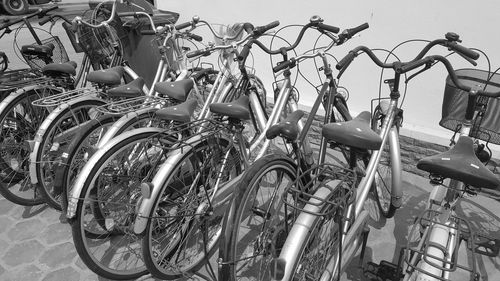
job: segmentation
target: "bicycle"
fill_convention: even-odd
[[[292,150],[287,154],[280,153],[268,154],[252,163],[245,172],[234,191],[234,197],[224,217],[224,233],[219,252],[219,280],[251,279],[268,281],[271,277],[265,266],[280,252],[281,240],[285,238],[285,231],[293,221],[291,215],[284,213],[280,199],[287,184],[297,180],[297,175],[308,170],[316,165],[314,160],[320,165],[325,162],[327,153],[327,144],[324,140],[320,141],[317,159],[312,159],[312,151],[308,144],[307,136],[321,103],[325,111],[324,123],[352,120],[344,96],[338,92],[338,86],[329,63],[326,52],[334,46],[338,46],[343,44],[356,34],[367,28],[369,24],[364,24],[357,27],[345,30],[336,37],[327,34],[332,42],[322,50],[299,56],[289,59],[284,55],[284,61],[272,70],[288,72],[303,60],[319,57],[323,63],[318,67],[322,71],[326,80],[322,84],[315,102],[304,125],[299,122],[303,114],[301,111],[295,111],[279,123],[272,126],[266,132],[266,139],[273,139],[279,136],[283,137],[286,143],[291,144]],[[351,155],[347,149],[337,146],[347,161]],[[300,186],[306,186],[311,177],[300,180]]]
[[[408,62],[382,63],[371,50],[363,46],[358,47],[349,52],[336,66],[339,71],[339,78],[359,53],[366,53],[377,66],[394,70],[394,78],[388,81],[391,90],[389,106],[378,134],[372,129],[370,112],[363,112],[351,121],[343,123],[331,123],[323,127],[322,134],[327,140],[341,143],[356,148],[372,150],[370,161],[366,169],[366,176],[358,183],[349,172],[328,168],[325,174],[318,173],[309,189],[300,189],[297,181],[289,186],[286,193],[294,198],[297,202],[288,202],[283,199],[285,205],[299,212],[294,224],[289,231],[278,258],[274,260],[273,277],[278,280],[304,279],[311,278],[325,280],[339,279],[347,264],[349,264],[357,250],[361,247],[360,258],[362,262],[369,230],[366,226],[368,218],[368,211],[364,209],[364,203],[371,188],[371,183],[375,176],[375,169],[389,136],[389,130],[393,131],[393,137],[397,137],[396,125],[395,121],[401,110],[398,106],[400,79],[403,74],[425,64],[429,60],[422,59],[433,46],[442,45],[472,60],[478,57],[476,53],[458,44],[458,37],[448,33],[445,39],[440,39],[429,42],[414,59]],[[401,191],[399,186],[393,186],[390,194],[392,198],[390,205],[398,206],[393,202],[400,200]],[[354,154],[350,164],[350,169],[356,171],[356,150],[351,150]],[[335,200],[340,193],[342,200]],[[390,145],[391,156],[395,153]],[[394,169],[394,163],[391,157],[391,165]],[[305,172],[299,179],[307,175]]]
[[[211,104],[211,111],[216,114],[216,121],[215,128],[209,126],[198,136],[185,139],[168,150],[170,155],[158,170],[152,181],[143,183],[143,199],[134,226],[135,234],[143,233],[143,256],[152,275],[162,278],[176,278],[192,274],[195,269],[206,264],[207,257],[214,251],[216,243],[222,235],[222,225],[225,220],[224,213],[229,204],[237,183],[241,180],[241,171],[247,170],[252,162],[265,154],[271,140],[266,138],[266,133],[277,121],[283,113],[297,111],[297,105],[292,93],[289,68],[294,68],[291,64],[283,64],[274,68],[275,72],[284,69],[284,82],[268,120],[259,135],[255,137],[255,141],[248,148],[241,133],[240,120],[258,117],[252,105],[248,108],[248,100],[245,96],[230,104]],[[295,49],[303,37],[305,31],[310,28],[317,29],[323,33],[338,32],[338,28],[323,24],[319,17],[314,17],[300,31],[295,43],[275,51],[270,50],[254,37],[247,42],[240,53],[240,64],[244,63],[249,50],[254,43],[268,54],[281,54],[286,56],[286,52]],[[337,41],[333,40],[326,50],[334,46]],[[264,139],[261,147],[253,146],[258,144],[260,139]],[[190,254],[189,259],[184,252],[194,252],[198,255]],[[307,54],[299,59],[318,56]],[[296,113],[291,113],[287,118],[294,118]],[[195,203],[190,203],[189,198],[196,198]],[[218,262],[222,267],[226,259],[222,256],[223,262]],[[226,280],[223,275],[219,275],[219,279]],[[205,158],[209,162],[210,167],[206,166]],[[210,268],[214,279],[216,273]],[[248,97],[252,100],[252,91]]]
[[[64,182],[58,179],[56,187],[54,165],[65,170],[60,171],[62,176],[67,175],[72,166],[66,165],[69,154],[63,154],[64,150],[73,142],[81,143],[92,133],[83,128],[96,130],[107,131],[100,141],[104,144],[115,135],[134,127],[140,127],[149,121],[156,110],[166,105],[178,104],[186,99],[188,92],[192,90],[198,93],[202,93],[203,89],[200,84],[212,73],[207,70],[193,69],[188,69],[183,53],[177,42],[180,39],[194,39],[202,41],[196,34],[176,32],[176,27],[167,26],[157,30],[150,15],[142,12],[118,13],[120,17],[140,14],[147,17],[153,29],[149,30],[141,30],[141,34],[155,34],[155,39],[162,54],[159,61],[156,74],[150,90],[144,82],[128,65],[119,66],[119,70],[134,80],[128,83],[103,92],[98,92],[86,89],[80,89],[34,102],[39,106],[52,107],[57,107],[43,122],[37,132],[39,136],[34,145],[31,156],[30,172],[32,176],[32,183],[39,185],[42,194],[49,205],[59,210],[68,202],[60,202],[66,198],[59,196],[63,194]],[[95,117],[104,114],[97,124],[84,116],[92,112]],[[169,48],[173,49],[173,54],[178,58],[178,68],[170,59],[172,53]],[[76,137],[77,133],[83,133],[82,138]],[[90,127],[85,127],[89,122],[94,124]],[[182,25],[178,25],[177,29],[182,29]],[[186,93],[179,94],[179,90]],[[102,125],[95,128],[96,124]],[[99,26],[105,26],[102,22]],[[173,76],[176,81],[172,82]]]
[[[112,139],[91,156],[76,179],[68,202],[67,217],[72,227],[74,241],[78,252],[89,268],[100,275],[110,278],[134,278],[142,275],[147,272],[142,260],[138,258],[137,263],[128,268],[115,268],[116,264],[111,264],[99,254],[106,250],[109,255],[129,255],[134,257],[140,257],[140,249],[137,245],[138,239],[130,230],[135,214],[135,205],[140,198],[140,190],[137,183],[151,176],[165,157],[165,153],[161,153],[156,142],[151,143],[151,137],[164,131],[168,133],[175,124],[183,124],[192,119],[196,100],[191,99],[181,104],[156,111],[155,116],[167,124],[163,126],[136,129],[126,132]],[[223,100],[228,97],[221,97],[216,95],[229,95],[227,84],[221,84],[219,80],[228,78],[220,76],[218,80],[219,84],[206,99],[202,110],[197,118],[201,116],[207,116],[208,105],[214,101]],[[112,243],[111,246],[124,250],[124,252],[117,252],[115,248],[107,249],[107,245],[93,244],[94,240],[107,241],[110,232],[116,235],[125,236],[128,241],[127,245],[119,246]],[[107,193],[114,189],[116,194],[121,194],[125,197],[107,197]],[[93,205],[95,201],[101,207],[92,211],[87,208],[89,204]],[[227,49],[231,49],[238,45],[237,42],[230,45],[223,45]],[[202,50],[199,55],[205,54],[208,50]],[[108,181],[115,177],[117,181]],[[213,50],[222,49],[215,46]],[[244,38],[239,44],[246,42]],[[101,185],[105,182],[110,184]]]
[[[410,229],[408,237],[414,237],[418,239],[409,239],[406,247],[401,250],[397,265],[385,262],[378,265],[370,263],[368,268],[372,274],[389,267],[387,278],[394,280],[454,280],[469,275],[470,280],[479,280],[480,276],[477,269],[477,254],[492,256],[498,255],[498,243],[496,239],[474,229],[468,219],[459,216],[454,212],[466,194],[476,194],[479,189],[500,189],[500,179],[482,164],[487,163],[492,156],[484,150],[484,144],[479,144],[479,140],[496,143],[497,132],[488,130],[487,123],[482,123],[490,118],[486,110],[492,110],[495,106],[488,108],[489,102],[492,106],[500,95],[500,90],[493,82],[488,72],[470,69],[454,70],[447,59],[437,56],[431,56],[414,63],[422,65],[432,65],[436,62],[444,63],[449,74],[445,94],[447,98],[453,97],[457,103],[451,108],[443,104],[443,109],[448,108],[449,112],[443,111],[441,125],[455,132],[452,138],[451,147],[448,151],[419,160],[417,168],[430,173],[429,178],[433,187],[425,210],[415,219],[415,223]],[[465,242],[466,253],[470,257],[468,266],[459,261],[459,247]],[[448,184],[443,182],[449,178]]]

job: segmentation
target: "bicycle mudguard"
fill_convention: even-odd
[[[128,127],[131,123],[146,119],[146,118],[150,118],[152,114],[158,110],[158,108],[150,107],[148,108],[144,108],[137,110],[133,112],[130,112],[119,118],[108,130],[99,142],[98,147],[100,148],[107,144],[111,139],[120,134]]]
[[[197,144],[201,143],[200,140],[203,140],[203,133],[193,136],[184,142],[190,145],[183,145],[180,148],[173,150],[167,154],[167,159],[161,166],[154,177],[151,183],[153,187],[149,198],[143,198],[139,207],[138,210],[134,225],[134,232],[137,234],[142,234],[145,230],[156,199],[163,191],[165,182],[166,182],[172,171],[177,165],[178,162],[182,160],[184,156],[188,154]]]
[[[58,89],[57,87],[44,85],[31,85],[22,88],[10,93],[7,97],[1,101],[0,106],[0,112],[1,112],[14,100],[19,97],[26,94],[27,92],[45,88]]]
[[[76,211],[79,198],[83,198],[84,194],[81,194],[85,185],[87,181],[87,177],[91,171],[97,164],[101,157],[112,147],[116,145],[123,140],[135,134],[146,133],[160,133],[166,130],[165,129],[155,128],[141,128],[126,132],[114,138],[92,155],[88,162],[85,165],[80,172],[75,182],[72,190],[68,200],[68,207],[66,217],[71,220],[76,215]],[[90,185],[94,184],[95,179],[91,179],[92,181]],[[98,167],[102,169],[105,167]]]
[[[88,101],[94,102],[96,106],[105,104],[105,101],[97,97],[88,96],[84,96],[75,100],[62,104],[55,108],[44,120],[38,129],[34,141],[34,145],[30,155],[29,172],[32,185],[33,184],[37,184],[38,180],[36,170],[36,158],[39,152],[42,139],[46,132],[49,127],[60,114],[65,114],[66,109],[78,106],[83,103],[88,103]]]

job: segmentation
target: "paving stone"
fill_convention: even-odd
[[[0,278],[5,271],[5,268],[3,268],[0,264]]]
[[[9,246],[11,243],[12,242],[7,242],[4,237],[1,237],[0,235],[0,249],[2,249],[5,253],[5,251]]]
[[[0,233],[2,233],[11,227],[14,223],[14,221],[8,217],[2,216],[0,218]]]
[[[87,268],[87,267],[78,255],[76,258],[76,261],[73,263],[79,268],[84,270],[89,268]]]
[[[40,213],[39,217],[49,222],[53,222],[58,221],[61,215],[61,213],[49,207]]]
[[[8,213],[11,218],[17,221],[18,221],[25,218],[26,216],[24,215],[26,211],[26,208],[30,208],[28,207],[18,205],[14,205],[9,211]]]
[[[36,281],[40,280],[41,275],[42,276],[43,272],[41,269],[34,265],[30,264],[31,265],[26,265],[21,267],[17,267],[14,269],[10,270],[6,270],[6,272],[1,276],[1,280],[4,281]]]
[[[75,256],[76,256],[76,252],[74,247],[72,243],[68,242],[60,244],[51,247],[47,249],[39,259],[40,264],[46,265],[50,268],[55,268],[64,265],[70,264]]]
[[[80,280],[80,273],[75,270],[74,268],[70,267],[66,267],[61,269],[53,271],[47,274],[42,280],[43,281],[54,281],[73,280]]]
[[[0,215],[3,215],[8,213],[12,208],[16,206],[17,205],[13,203],[6,199],[2,197],[0,200]]]
[[[71,228],[66,224],[62,224],[58,222],[57,222],[46,226],[46,227],[44,231],[43,231],[40,236],[42,242],[43,241],[50,245],[56,243],[60,243],[64,241],[68,241],[72,239]]]
[[[35,240],[27,240],[29,241],[24,241],[11,247],[3,257],[2,259],[6,265],[11,266],[17,266],[21,264],[28,263],[32,262],[39,256],[42,251],[44,247],[39,241]]]
[[[34,238],[37,234],[39,234],[43,225],[41,221],[37,219],[28,219],[30,220],[21,221],[15,224],[7,234],[8,237],[13,241],[21,241],[30,239]]]

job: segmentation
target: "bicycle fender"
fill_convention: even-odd
[[[143,198],[138,209],[138,210],[134,224],[134,232],[137,234],[142,234],[145,230],[150,216],[155,202],[157,197],[161,194],[164,188],[164,185],[173,169],[174,169],[179,161],[181,161],[184,156],[191,151],[194,145],[186,145],[181,148],[174,150],[167,155],[167,159],[162,165],[156,174],[151,182],[153,186],[152,191],[150,198]],[[201,139],[199,135],[196,135],[189,140],[189,142],[196,143]]]
[[[14,101],[17,98],[27,93],[27,92],[39,89],[46,88],[51,88],[55,89],[58,87],[54,87],[45,85],[31,85],[22,88],[10,93],[7,97],[1,101],[0,106],[0,112],[4,111],[8,105]]]
[[[80,172],[75,182],[70,196],[69,196],[67,213],[66,215],[68,219],[72,219],[75,215],[79,198],[82,198],[86,194],[82,194],[85,184],[88,180],[88,175],[97,164],[101,157],[112,147],[117,144],[121,141],[135,134],[152,132],[150,133],[159,133],[164,131],[164,129],[156,128],[140,128],[138,129],[132,130],[124,133],[114,138],[92,155],[89,160],[84,166]],[[95,179],[91,179],[92,181],[90,185],[94,184]],[[105,168],[103,164],[100,168],[101,169]]]
[[[130,112],[121,117],[112,125],[101,139],[98,145],[99,148],[102,147],[118,134],[118,132],[122,131],[124,127],[133,122],[141,120],[149,117],[159,109],[157,108],[143,108],[132,112]]]
[[[307,238],[307,236],[314,226],[314,222],[317,218],[317,216],[313,214],[321,211],[322,204],[318,204],[319,200],[315,198],[326,198],[332,191],[325,187],[321,187],[315,192],[314,196],[310,199],[308,204],[303,208],[304,210],[299,215],[288,235],[278,259],[284,262],[284,277],[280,280],[291,280],[293,262],[299,257],[302,248],[301,246]]]
[[[67,109],[72,107],[77,106],[81,103],[90,101],[94,101],[97,105],[101,105],[106,103],[101,99],[96,97],[86,96],[86,97],[73,100],[69,102],[60,105],[53,110],[44,120],[38,129],[35,135],[34,144],[33,148],[30,154],[30,158],[29,171],[31,182],[33,184],[38,184],[38,179],[36,173],[36,158],[38,153],[40,149],[40,144],[48,128],[54,121],[59,115],[64,114]]]

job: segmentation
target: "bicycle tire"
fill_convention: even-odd
[[[35,157],[33,163],[36,174],[38,187],[43,197],[48,205],[57,210],[61,210],[61,198],[62,192],[54,186],[55,171],[53,166],[60,161],[62,153],[80,129],[86,125],[89,121],[98,117],[100,113],[94,110],[95,107],[105,104],[105,100],[95,99],[81,100],[73,102],[69,106],[58,112],[56,116],[52,119],[46,119],[43,123],[50,122],[43,130],[39,129],[37,134],[39,146],[35,145],[34,151],[32,152]],[[55,141],[56,137],[60,138]],[[56,110],[52,112],[57,112],[57,108]]]
[[[0,105],[0,137],[2,148],[2,153],[0,159],[0,192],[5,198],[14,203],[25,206],[39,205],[45,202],[36,186],[31,184],[28,167],[29,166],[31,147],[29,144],[35,139],[36,131],[41,124],[44,118],[50,114],[49,109],[37,107],[32,105],[33,101],[46,96],[56,94],[63,91],[59,88],[43,85],[36,85],[17,90],[9,95]]]
[[[246,280],[271,280],[265,265],[279,255],[280,248],[290,219],[283,216],[283,205],[281,198],[285,187],[296,180],[297,167],[293,160],[282,154],[275,153],[267,155],[255,161],[244,173],[234,193],[233,201],[225,216],[223,228],[224,232],[219,251],[219,258],[226,264],[219,271],[219,280],[238,280],[242,278]],[[252,256],[260,257],[267,249],[272,249],[270,253],[264,253],[262,261],[251,259]],[[245,268],[249,264],[253,266],[260,263],[261,266]],[[247,272],[248,275],[240,276]],[[256,276],[257,273],[264,276]]]
[[[87,165],[92,165],[90,171],[86,176],[82,174],[78,177],[85,177],[83,187],[78,197],[75,217],[69,220],[72,228],[73,239],[77,252],[87,267],[97,274],[106,278],[122,280],[137,278],[147,273],[147,269],[141,256],[140,243],[140,237],[134,234],[131,229],[134,219],[136,205],[140,199],[140,183],[145,180],[154,173],[156,162],[165,154],[157,154],[157,147],[149,145],[152,137],[158,134],[163,130],[152,128],[145,128],[130,131],[114,139],[112,145],[101,148],[98,153],[94,154]],[[124,167],[128,174],[120,173],[119,167]],[[134,157],[133,151],[137,152],[142,157]],[[145,163],[149,156],[153,157],[149,163]],[[120,155],[128,156],[121,160]],[[131,161],[124,161],[127,157]],[[123,239],[116,239],[121,235]],[[138,145],[142,141],[142,146]]]
[[[394,179],[394,175],[397,171],[394,170],[393,160],[391,158],[389,138],[387,140],[381,154],[380,160],[377,167],[377,170],[374,181],[372,185],[372,191],[380,213],[386,218],[392,218],[395,214],[397,207],[392,202],[392,196],[393,184],[397,184]],[[378,133],[382,127],[383,119],[385,116],[379,104],[374,111],[371,125],[373,130]],[[400,145],[398,141],[396,145]]]
[[[228,181],[241,173],[241,162],[239,154],[233,146],[225,138],[218,138],[216,146],[206,141],[202,141],[182,157],[175,165],[169,174],[156,200],[146,227],[142,245],[144,259],[149,270],[154,277],[165,279],[175,279],[191,275],[208,261],[208,257],[215,251],[221,232],[223,214],[225,210],[224,206],[217,206],[212,209],[210,214],[206,213],[212,204],[208,203],[203,186],[210,188],[212,182],[220,179],[221,173],[219,169],[219,163],[217,155],[221,151],[216,147],[226,147],[230,149],[222,153],[229,155],[229,167],[230,173],[223,175],[224,180]]]
[[[107,127],[113,124],[121,116],[114,114],[105,114],[91,121],[85,126],[80,131],[72,140],[65,151],[61,155],[61,161],[54,166],[55,173],[54,182],[54,191],[62,194],[60,207],[65,214],[68,204],[68,197],[72,189],[74,180],[86,162],[93,154],[100,136],[105,132]]]

